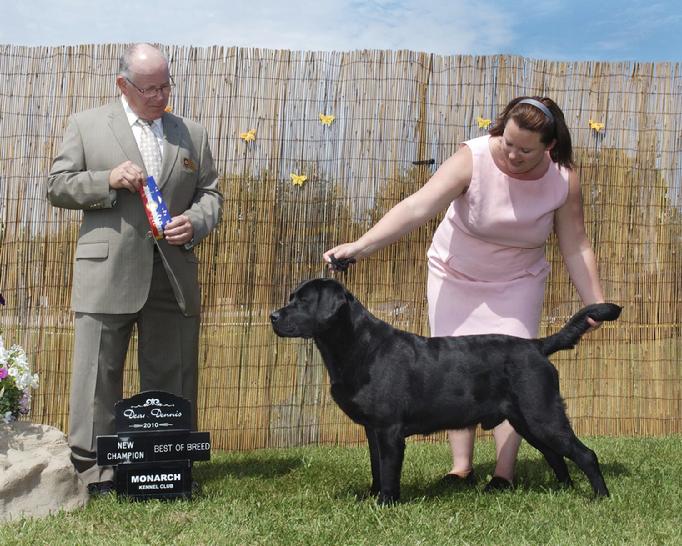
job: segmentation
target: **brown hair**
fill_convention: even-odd
[[[511,100],[489,130],[490,136],[502,136],[507,123],[512,118],[520,128],[539,133],[541,142],[546,145],[556,140],[555,144],[550,151],[550,156],[553,161],[563,167],[573,168],[572,146],[570,133],[565,121],[563,112],[551,98],[538,96],[530,97],[522,96]],[[549,117],[538,107],[532,104],[519,103],[525,99],[533,99],[540,102],[551,112],[553,119]]]

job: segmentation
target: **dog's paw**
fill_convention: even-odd
[[[367,490],[355,492],[355,496],[356,500],[362,502],[371,499],[376,499],[379,495],[379,491],[376,491],[371,488]]]
[[[594,492],[594,494],[592,498],[593,501],[598,501],[609,498],[610,497],[610,493],[609,493],[608,489],[604,488],[603,490],[599,490]]]
[[[391,506],[397,504],[399,501],[399,496],[397,495],[386,494],[381,492],[378,493],[376,500],[377,504],[381,506]]]
[[[566,489],[571,489],[574,487],[574,483],[570,477],[564,480],[561,480],[558,482],[559,488],[563,490]]]

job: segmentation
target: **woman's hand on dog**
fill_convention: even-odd
[[[323,254],[323,258],[331,270],[338,271],[345,271],[351,264],[356,263],[356,260],[361,257],[361,247],[355,242],[351,243],[345,243],[337,246],[327,251]]]
[[[589,333],[594,331],[601,327],[602,323],[603,322],[596,321],[593,319],[589,317],[587,317],[587,321],[590,326],[590,328],[585,333]]]

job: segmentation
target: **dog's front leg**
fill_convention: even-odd
[[[375,429],[376,438],[378,443],[380,487],[377,501],[381,504],[390,504],[399,500],[400,496],[400,479],[405,447],[405,439],[401,425],[395,425],[385,428]]]
[[[380,461],[380,453],[378,440],[376,431],[372,428],[368,426],[365,426],[365,430],[368,442],[370,457],[372,480],[370,491],[371,495],[375,496],[379,494],[381,489],[381,479],[380,470],[381,466]]]

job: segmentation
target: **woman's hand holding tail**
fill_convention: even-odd
[[[603,322],[597,321],[596,321],[590,317],[587,317],[587,321],[590,326],[588,330],[585,332],[587,333],[591,332],[601,327],[602,323]]]

